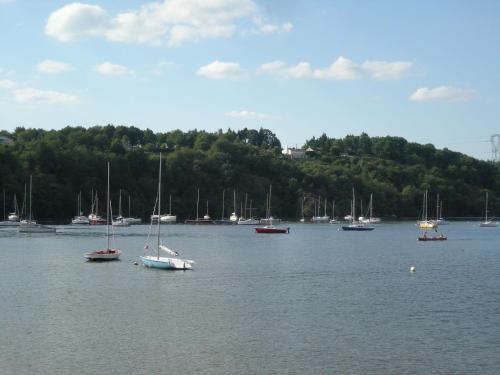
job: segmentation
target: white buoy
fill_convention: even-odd
[[[411,266],[409,270],[411,272],[416,272],[416,267],[412,266]]]

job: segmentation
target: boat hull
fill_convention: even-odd
[[[57,232],[55,227],[50,227],[39,224],[33,223],[21,223],[18,227],[18,232],[21,233],[53,233]]]
[[[19,222],[15,221],[1,221],[0,223],[0,227],[8,227],[19,226],[20,224]]]
[[[88,253],[85,254],[85,258],[90,261],[105,261],[118,260],[120,256],[122,253],[122,251],[118,249],[111,249],[107,250],[101,250]]]
[[[260,224],[260,220],[256,219],[241,219],[236,223],[239,225],[256,225]]]
[[[278,228],[262,227],[258,227],[256,228],[255,229],[256,233],[275,234],[280,234],[289,233],[290,231],[289,227],[285,228]]]
[[[442,241],[447,240],[447,237],[445,236],[434,236],[430,237],[424,236],[418,237],[417,241]]]
[[[214,224],[214,221],[209,219],[200,219],[196,220],[185,220],[185,224],[202,225],[209,225]]]
[[[192,269],[192,261],[178,258],[165,257],[145,256],[140,256],[144,266],[148,267],[169,270],[188,270]]]
[[[343,231],[371,231],[375,229],[375,228],[367,226],[345,226],[345,225],[341,227]]]
[[[497,222],[493,222],[490,221],[486,222],[482,222],[478,225],[481,227],[498,227],[499,223]]]

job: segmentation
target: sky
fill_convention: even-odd
[[[283,145],[300,146],[308,139],[326,134],[336,138],[364,132],[372,136],[401,136],[412,142],[429,143],[484,159],[491,158],[490,137],[500,131],[500,1],[437,1],[207,0],[109,1],[99,0],[75,3],[56,0],[0,0],[0,129],[12,131],[19,126],[58,130],[66,126],[130,125],[159,132],[172,130],[266,128],[276,133]]]

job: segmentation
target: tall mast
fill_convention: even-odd
[[[369,217],[371,221],[373,215],[372,210],[373,206],[372,208],[372,194],[370,194],[370,210]]]
[[[301,211],[302,215],[302,219],[304,219],[304,196],[303,194],[302,200]]]
[[[324,215],[326,218],[327,214],[327,198],[325,198],[325,213]]]
[[[236,216],[236,198],[235,189],[233,189],[233,205],[234,213]]]
[[[131,217],[131,197],[129,193],[128,198],[129,214],[128,216]]]
[[[196,211],[196,220],[198,220],[199,216],[199,187],[197,190],[197,203],[196,208],[197,206]]]
[[[5,222],[6,218],[5,203],[5,189],[3,189],[3,219]]]
[[[353,198],[352,199],[352,222],[356,221],[355,220],[355,214],[356,216],[355,209],[355,197],[354,186],[352,189]]]
[[[271,215],[271,202],[272,190],[272,186],[270,183],[269,196],[269,218]]]
[[[110,203],[109,197],[109,193],[110,189],[109,184],[110,164],[108,160],[107,167],[107,205],[106,216],[107,236],[107,250],[111,249],[110,248],[109,243],[109,212],[111,201]]]
[[[224,218],[224,207],[225,193],[225,189],[223,189],[222,204],[222,221]]]
[[[33,221],[32,220],[32,175],[30,175],[30,193],[29,210],[29,222]]]
[[[335,202],[333,199],[332,204],[332,219],[335,220],[334,210],[335,208]]]
[[[161,191],[162,161],[162,153],[160,152],[159,170],[158,189],[158,223],[157,248],[157,258],[159,261],[160,241],[160,237],[161,219],[160,221],[161,215]]]
[[[173,214],[172,213],[171,207],[172,205],[172,201],[171,197],[172,198],[171,194],[169,194],[169,215]]]
[[[245,194],[245,209],[244,216],[246,220],[247,217],[247,191]]]
[[[121,218],[122,216],[122,206],[121,193],[121,189],[119,189],[119,210],[118,214]]]
[[[489,221],[488,220],[488,192],[486,192],[486,200],[485,215],[485,222]]]
[[[439,220],[439,203],[440,205],[439,201],[440,203],[439,198],[439,193],[437,194],[436,213],[436,221]]]

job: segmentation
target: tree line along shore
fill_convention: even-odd
[[[337,139],[323,135],[306,140],[301,148],[310,150],[305,157],[296,160],[282,153],[284,146],[272,131],[266,129],[220,130],[215,132],[168,130],[156,133],[132,127],[107,125],[88,127],[68,127],[58,130],[16,128],[14,132],[0,131],[3,141],[0,145],[0,188],[6,192],[6,212],[12,211],[14,193],[21,207],[26,182],[33,176],[33,213],[41,221],[67,222],[77,212],[77,195],[82,192],[82,210],[88,214],[91,206],[91,191],[99,191],[103,203],[106,186],[106,162],[111,161],[111,183],[113,210],[117,213],[118,195],[122,189],[124,211],[128,214],[128,195],[133,216],[149,218],[154,205],[157,186],[157,164],[160,150],[164,158],[164,203],[172,195],[172,209],[180,220],[196,216],[197,191],[200,191],[200,214],[204,213],[208,201],[210,215],[215,218],[222,216],[222,190],[226,191],[224,203],[227,218],[233,209],[233,193],[235,189],[238,213],[247,194],[247,207],[251,199],[254,216],[264,216],[266,211],[266,194],[272,184],[272,215],[290,219],[302,217],[302,199],[305,217],[313,216],[320,196],[323,216],[325,197],[329,216],[332,210],[331,204],[335,200],[335,216],[343,216],[349,213],[352,188],[356,189],[357,207],[362,199],[365,208],[372,193],[374,202],[374,212],[381,217],[418,217],[422,209],[422,196],[428,189],[430,209],[438,192],[443,202],[443,215],[450,217],[481,217],[484,212],[484,195],[489,192],[489,214],[494,217],[500,192],[500,164],[476,159],[458,152],[410,142],[398,136],[371,137],[364,133]]]

